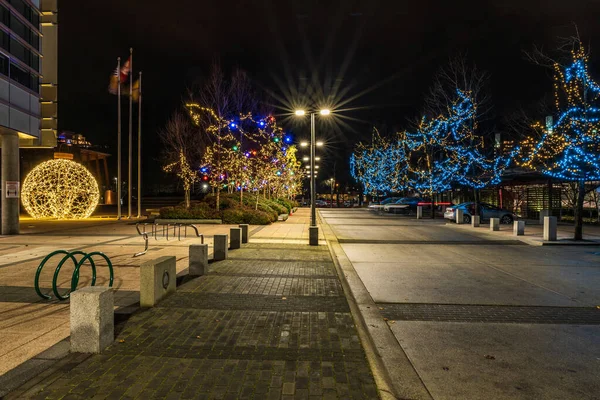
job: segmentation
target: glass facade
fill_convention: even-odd
[[[10,62],[10,75],[11,79],[32,90],[32,91],[39,92],[39,78],[35,75],[31,74],[15,64],[16,63]]]
[[[7,6],[0,4],[0,22],[6,27],[0,29],[0,47],[11,55],[12,61],[6,57],[7,54],[1,56],[0,61],[0,73],[9,76],[13,80],[33,91],[39,94],[39,76],[20,66],[16,60],[20,61],[36,72],[40,73],[40,57],[32,48],[38,51],[40,50],[40,39],[38,34],[26,23],[21,20],[22,16],[35,27],[39,27],[39,14],[29,5],[21,0],[9,0],[2,3],[7,3],[15,9],[11,11]],[[4,31],[7,27],[10,31]],[[14,10],[21,16],[16,15]]]
[[[21,0],[8,0],[8,3],[14,8],[24,17],[35,26],[39,26],[40,21],[38,13],[34,10],[28,4]]]

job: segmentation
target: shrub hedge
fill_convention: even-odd
[[[219,211],[215,211],[216,200],[216,196],[212,195],[208,195],[201,201],[193,201],[187,210],[184,203],[174,207],[165,207],[160,210],[160,217],[170,219],[222,219],[223,223],[228,224],[234,224],[245,223],[255,225],[265,225],[277,221],[279,214],[288,214],[293,208],[297,206],[296,202],[285,199],[265,199],[259,196],[257,205],[257,199],[255,194],[244,193],[242,204],[240,206],[239,193],[231,194],[221,193],[219,201],[220,207]]]

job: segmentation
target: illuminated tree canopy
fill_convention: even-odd
[[[501,175],[512,159],[512,154],[504,157],[486,155],[483,138],[476,134],[477,124],[476,104],[469,92],[456,90],[456,96],[445,112],[433,118],[422,117],[416,132],[399,132],[393,140],[383,138],[375,130],[371,145],[359,144],[350,160],[353,177],[363,185],[365,193],[386,192],[397,192],[408,189],[424,194],[431,195],[448,190],[454,186],[464,186],[478,189],[499,183]]]
[[[350,159],[350,168],[353,178],[362,184],[364,194],[374,194],[378,192],[398,192],[408,188],[407,175],[407,169],[408,165],[406,161],[405,142],[402,135],[398,135],[397,140],[390,140],[381,137],[378,131],[374,128],[371,144],[360,143],[356,148]]]
[[[21,195],[21,201],[27,212],[34,218],[80,219],[89,217],[98,205],[99,197],[99,191],[97,183],[92,174],[82,165],[72,161],[63,159],[56,159],[44,162],[33,169],[24,180]]]
[[[523,142],[523,153],[518,165],[537,170],[548,176],[569,181],[583,181],[600,180],[600,87],[590,76],[588,70],[588,56],[579,41],[571,53],[572,61],[569,66],[561,66],[558,62],[554,62],[555,81],[554,86],[555,104],[558,117],[555,122],[547,124],[539,122],[533,126],[538,133],[540,138],[530,137]]]

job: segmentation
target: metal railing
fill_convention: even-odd
[[[181,228],[184,227],[184,238],[187,238],[187,228],[190,227],[195,230],[196,237],[201,237],[201,243],[204,244],[204,235],[200,233],[194,224],[176,223],[172,224],[144,223],[136,223],[136,229],[138,234],[142,236],[145,242],[145,250],[134,254],[133,257],[137,257],[146,254],[148,250],[149,235],[154,237],[155,240],[159,240],[158,231],[159,233],[159,227],[162,228],[162,237],[169,241],[169,232],[171,227],[173,228],[173,232],[172,236],[174,239],[177,231],[177,239],[181,241]],[[146,228],[147,224],[151,226],[151,232],[147,232]],[[140,225],[143,225],[143,231],[140,230]]]
[[[70,297],[70,293],[76,290],[79,280],[79,272],[82,265],[88,260],[92,270],[92,275],[91,286],[95,286],[96,280],[96,266],[93,260],[93,256],[100,256],[106,261],[109,269],[110,277],[108,286],[112,288],[114,277],[113,267],[109,257],[101,252],[97,252],[86,253],[82,251],[77,251],[69,252],[65,250],[58,250],[51,253],[43,259],[37,269],[35,277],[34,286],[36,292],[42,299],[51,299],[51,296],[42,293],[39,287],[39,279],[43,268],[50,259],[56,255],[60,254],[64,255],[55,270],[52,281],[52,290],[57,299],[62,300],[66,300]],[[71,280],[71,286],[70,291],[63,295],[58,292],[57,282],[60,271],[64,264],[69,258],[75,266]],[[78,262],[76,256],[83,256]]]

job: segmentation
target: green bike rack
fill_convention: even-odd
[[[39,278],[42,270],[49,259],[62,253],[63,257],[57,266],[53,276],[52,285],[53,292],[57,299],[61,300],[65,300],[70,297],[70,293],[76,290],[79,280],[79,272],[82,265],[88,260],[92,269],[92,277],[91,286],[95,286],[96,278],[96,266],[93,260],[92,256],[101,256],[107,263],[109,270],[110,277],[109,282],[109,287],[112,287],[114,279],[113,267],[109,257],[101,252],[97,252],[86,253],[82,251],[76,251],[70,252],[63,250],[58,250],[51,253],[43,259],[37,269],[35,277],[34,286],[36,292],[42,299],[51,299],[52,297],[46,294],[41,293],[39,286]],[[63,295],[58,292],[57,282],[60,271],[65,262],[70,259],[75,267],[71,281],[71,286],[70,291]],[[76,256],[83,256],[78,262]]]

